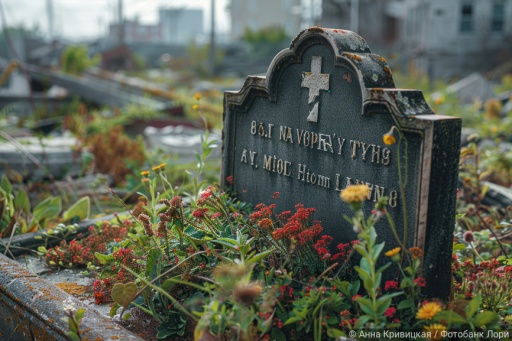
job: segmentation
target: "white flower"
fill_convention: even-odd
[[[77,310],[77,309],[74,302],[70,299],[72,298],[67,298],[63,303],[63,308],[65,311],[74,312]]]

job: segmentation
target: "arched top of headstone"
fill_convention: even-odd
[[[284,50],[275,57],[267,72],[267,83],[270,90],[273,83],[272,76],[278,74],[277,70],[291,62],[289,61],[301,57],[305,49],[315,44],[326,44],[330,46],[335,55],[336,63],[347,62],[357,71],[362,87],[367,88],[395,88],[391,71],[384,58],[376,54],[372,53],[368,45],[364,39],[356,33],[348,30],[324,28],[318,27],[311,27],[300,32],[290,45],[289,49]]]
[[[316,27],[311,27],[300,32],[292,42],[289,48],[278,53],[270,64],[265,77],[257,76],[248,76],[240,92],[230,92],[225,104],[243,107],[249,106],[252,99],[251,92],[267,97],[273,102],[277,101],[279,87],[283,85],[282,77],[291,66],[298,64],[307,64],[311,71],[306,73],[302,86],[310,89],[309,98],[309,103],[313,103],[325,91],[330,92],[329,83],[336,80],[329,80],[329,74],[321,72],[326,68],[332,70],[336,67],[342,66],[350,70],[355,77],[350,76],[349,81],[357,84],[361,92],[362,106],[362,115],[381,111],[384,106],[398,117],[406,118],[415,115],[434,114],[426,102],[421,91],[396,89],[390,68],[383,57],[373,53],[364,39],[356,33],[347,30]],[[331,65],[327,65],[327,59],[320,56],[304,61],[306,51],[317,44],[328,48],[333,55]]]

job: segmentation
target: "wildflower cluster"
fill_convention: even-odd
[[[512,286],[512,265],[504,265],[495,259],[488,261],[484,261],[478,264],[474,264],[473,261],[468,259],[461,264],[456,274],[461,276],[460,281],[455,283],[455,291],[458,296],[468,299],[472,298],[477,294],[481,297],[483,306],[488,309],[495,311],[503,311],[510,307],[512,300],[512,293],[510,289]]]
[[[307,244],[320,235],[323,229],[319,221],[310,219],[316,210],[313,208],[304,208],[303,204],[298,204],[295,206],[297,211],[289,218],[282,228],[278,228],[272,233],[272,237],[276,240],[285,240],[291,243],[297,243],[302,246]]]
[[[116,225],[108,222],[104,222],[100,225],[96,226],[90,226],[88,230],[88,235],[86,238],[81,234],[78,235],[78,239],[74,239],[68,243],[65,240],[61,242],[59,246],[46,250],[45,259],[47,264],[51,266],[68,267],[72,267],[87,266],[88,262],[97,265],[101,264],[94,256],[95,252],[107,252],[106,243],[108,241],[118,242],[125,238],[131,225],[130,221],[126,221],[121,225]]]

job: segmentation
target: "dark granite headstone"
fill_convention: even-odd
[[[289,49],[283,50],[273,60],[265,77],[249,76],[240,91],[225,93],[222,180],[232,175],[239,200],[253,203],[270,203],[273,192],[280,192],[277,211],[291,209],[298,203],[318,209],[315,218],[322,221],[325,232],[333,236],[336,244],[358,238],[349,223],[343,219],[343,215],[353,215],[349,205],[340,200],[339,194],[348,184],[367,183],[371,188],[371,198],[363,206],[366,213],[370,212],[379,196],[389,196],[388,210],[396,223],[399,236],[407,240],[407,247],[418,246],[424,250],[423,275],[427,281],[425,295],[448,298],[451,278],[451,256],[453,235],[461,124],[461,119],[434,114],[425,101],[421,91],[396,89],[385,59],[371,52],[365,41],[358,35],[350,31],[312,27],[300,33],[293,41]],[[384,145],[382,137],[394,125],[399,128],[407,141],[407,150],[402,140],[400,151],[403,174],[407,173],[405,192],[401,193],[398,176],[398,144]],[[384,218],[376,226],[379,239],[386,242],[385,251],[399,245]],[[407,230],[404,223],[403,195],[406,201]]]

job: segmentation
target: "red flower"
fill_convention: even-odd
[[[384,290],[387,291],[391,289],[398,289],[398,287],[399,283],[396,281],[386,281]]]
[[[205,214],[208,210],[209,209],[202,208],[198,208],[192,212],[192,214],[195,218],[200,219],[204,218]]]
[[[394,317],[394,315],[396,312],[396,308],[392,307],[390,307],[385,311],[384,315],[390,318],[390,319]]]
[[[361,295],[357,294],[353,296],[352,299],[354,302],[357,298],[362,297]]]
[[[426,282],[424,278],[423,277],[419,277],[413,281],[420,287],[424,287],[426,286]]]

